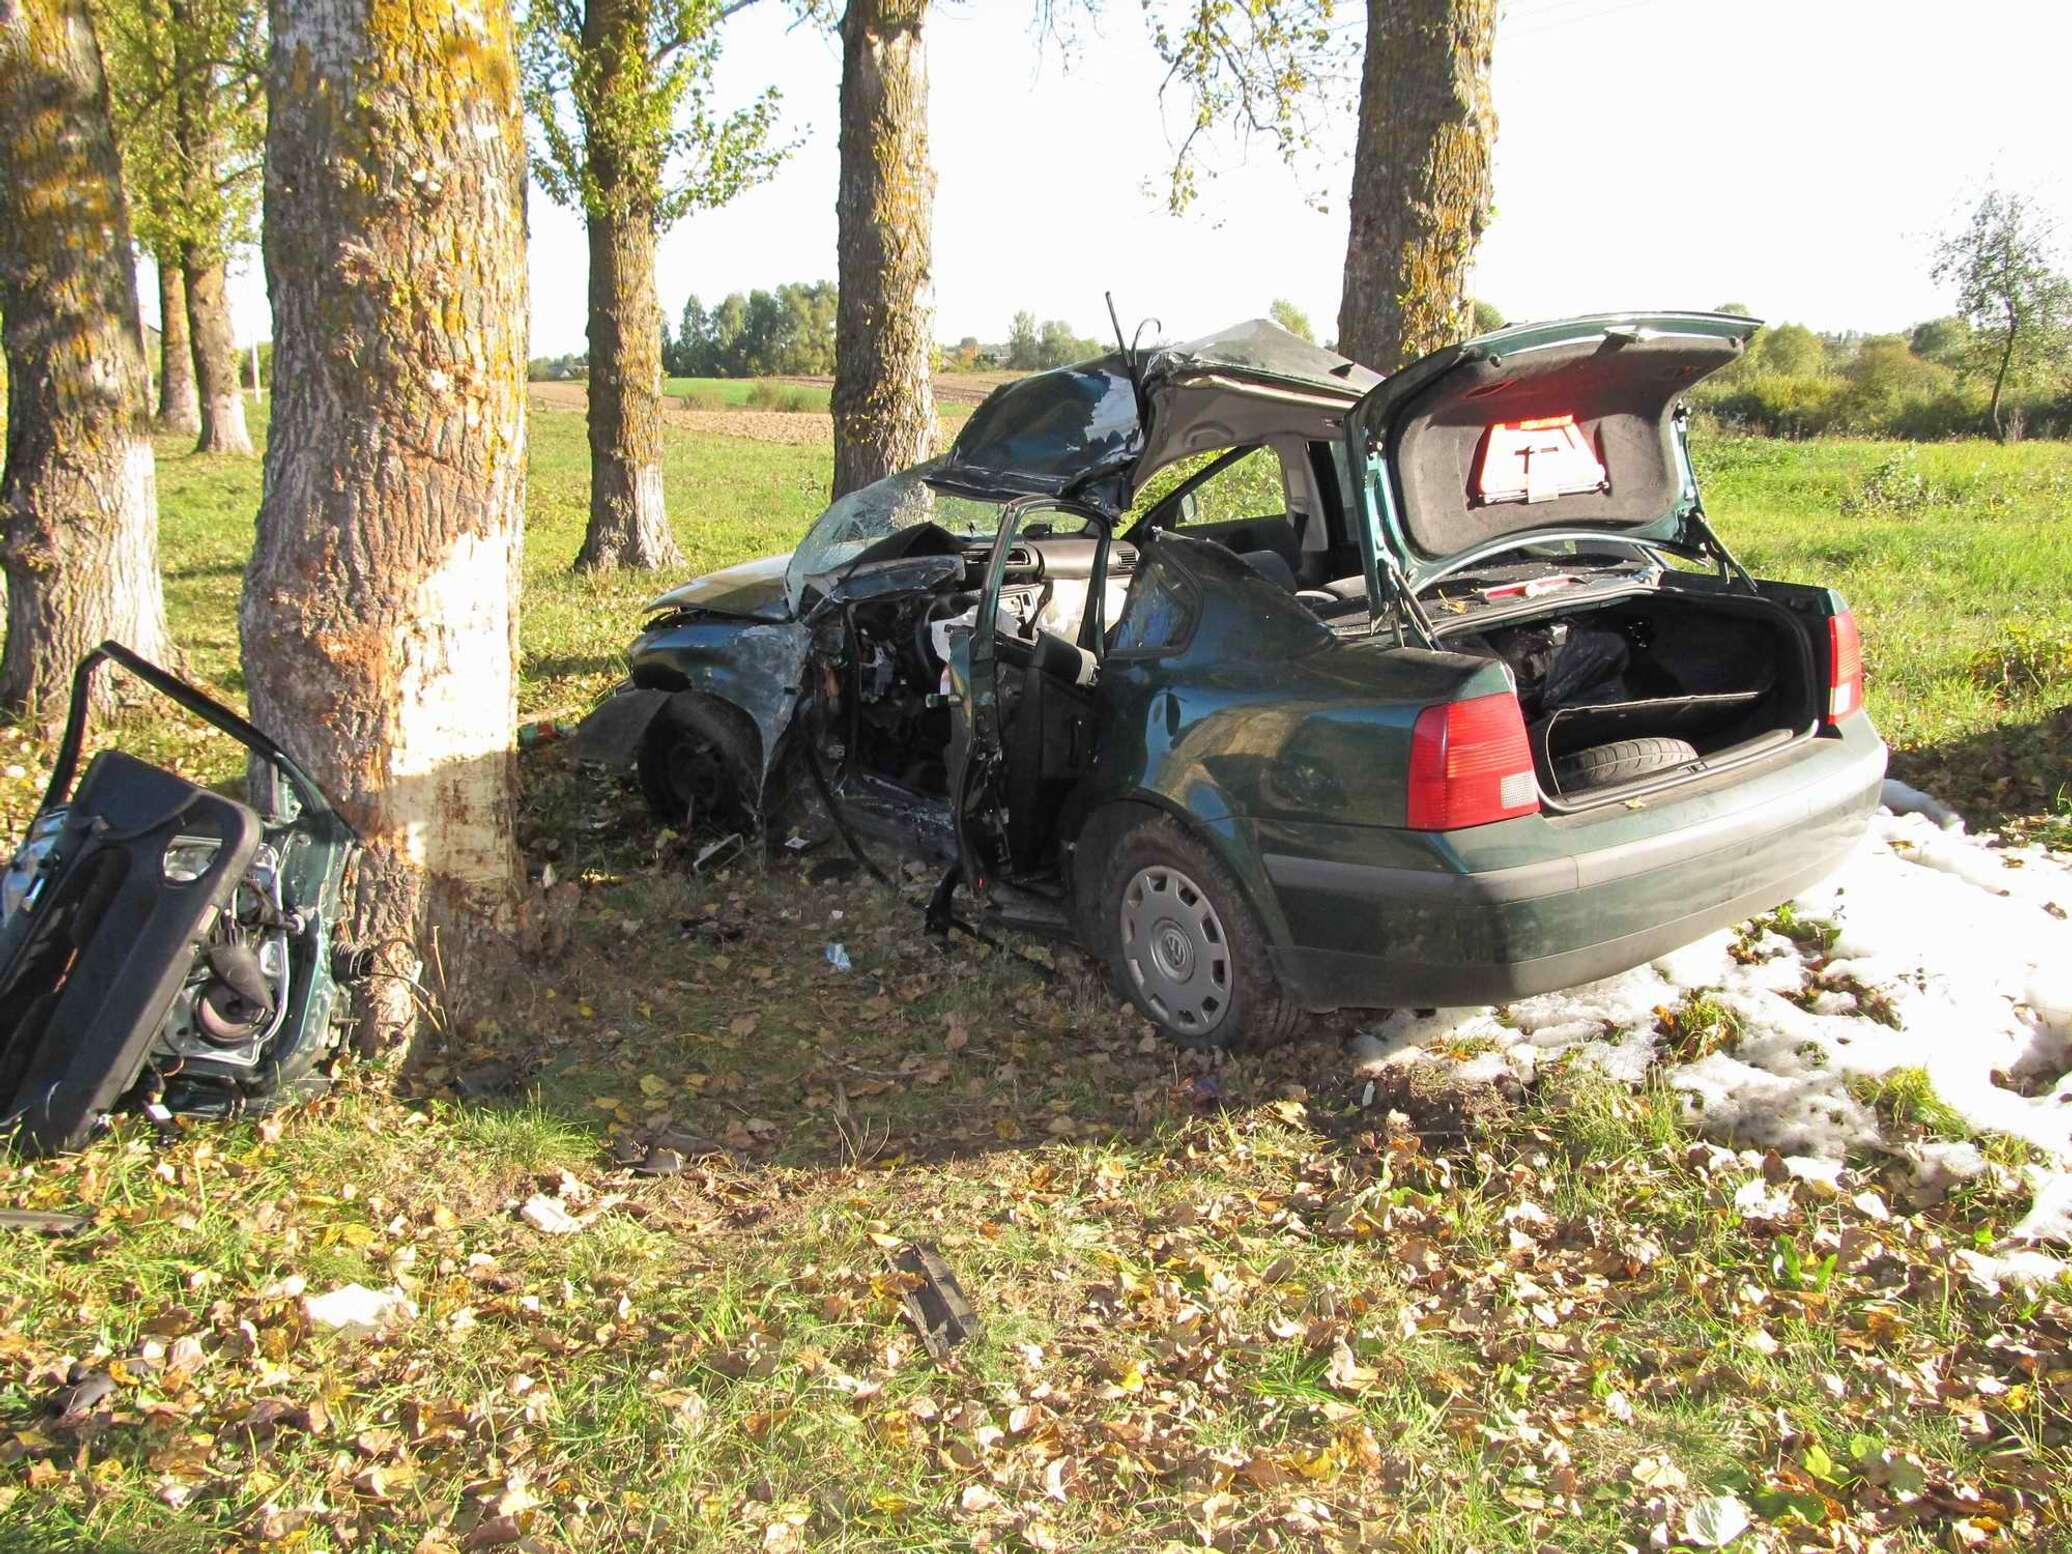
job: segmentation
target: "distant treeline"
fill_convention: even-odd
[[[664,370],[672,377],[755,377],[830,373],[834,370],[836,289],[832,282],[781,284],[774,292],[761,290],[731,294],[707,311],[694,294],[686,301],[675,333],[663,326]]]
[[[1694,409],[1733,429],[1786,438],[1839,435],[1885,436],[1921,441],[1987,435],[1991,375],[1978,369],[1981,344],[1962,319],[1948,318],[1921,323],[1903,335],[1818,334],[1801,325],[1787,323],[1760,329],[1743,360],[1697,387],[1689,398]],[[2001,412],[2012,437],[2072,437],[2072,383],[2062,376],[2054,386],[2009,392]]]
[[[676,326],[660,319],[664,370],[670,377],[749,378],[830,374],[834,371],[836,287],[824,281],[731,294],[708,310],[694,294],[686,302]],[[1039,370],[1099,356],[1105,348],[1100,341],[1076,334],[1064,320],[1038,321],[1026,310],[1014,314],[1005,342],[988,345],[974,336],[937,347],[934,365],[941,370]],[[535,381],[585,378],[589,369],[585,352],[532,360],[529,374]]]
[[[1693,409],[1732,429],[1787,438],[1852,435],[1928,440],[1987,435],[1991,374],[1982,368],[1992,342],[1978,338],[1961,318],[1939,318],[1901,334],[1818,333],[1791,322],[1759,329],[1742,361],[1703,383],[1690,395]],[[833,373],[836,289],[829,281],[732,294],[708,310],[695,296],[687,300],[675,330],[662,321],[664,370],[672,377],[750,378]],[[1004,341],[988,344],[972,336],[938,348],[936,366],[953,370],[1039,370],[1099,356],[1105,344],[1076,334],[1064,320],[1039,321],[1025,309],[1014,314]],[[2072,371],[2006,393],[2002,417],[2012,437],[2072,438]],[[581,378],[587,375],[587,357],[574,354],[533,361],[534,379]],[[1498,327],[1503,316],[1478,303],[1477,329]]]

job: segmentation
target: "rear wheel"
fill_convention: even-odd
[[[1267,1047],[1286,1041],[1300,1023],[1303,1011],[1285,997],[1272,971],[1265,933],[1230,872],[1206,848],[1163,815],[1133,826],[1110,856],[1096,906],[1095,929],[1117,987],[1167,1037],[1184,1046],[1216,1048]]]
[[[1695,747],[1683,739],[1652,736],[1613,742],[1569,754],[1554,762],[1555,781],[1562,793],[1576,793],[1625,782],[1690,763],[1699,757]]]
[[[656,715],[638,754],[638,773],[648,804],[661,821],[686,830],[748,831],[754,826],[759,769],[753,735],[741,727],[742,716],[726,705],[692,692],[673,697]]]

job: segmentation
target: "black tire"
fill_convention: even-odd
[[[1285,996],[1271,967],[1266,935],[1233,875],[1206,847],[1165,815],[1155,815],[1129,828],[1110,853],[1096,893],[1091,932],[1092,946],[1107,963],[1116,988],[1169,1039],[1185,1047],[1234,1050],[1267,1048],[1286,1042],[1299,1026],[1305,1012]],[[1145,929],[1145,896],[1134,910],[1137,943],[1126,942],[1125,897],[1135,888],[1157,895],[1140,876],[1160,876],[1175,908],[1166,920],[1173,938],[1191,946],[1183,956],[1165,956]],[[1161,985],[1190,988],[1200,995],[1165,1000],[1159,996]],[[1164,976],[1176,963],[1191,974],[1183,984]]]
[[[1558,789],[1565,794],[1583,792],[1623,783],[1690,763],[1699,757],[1695,747],[1683,739],[1649,736],[1612,742],[1569,754],[1553,764]]]
[[[693,691],[675,695],[656,715],[638,752],[637,767],[642,790],[653,813],[664,823],[680,828],[756,833],[760,778],[758,741],[745,715],[727,704]]]

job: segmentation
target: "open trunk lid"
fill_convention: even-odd
[[[1508,328],[1429,354],[1370,390],[1348,416],[1347,434],[1361,494],[1371,599],[1383,600],[1393,588],[1411,595],[1445,574],[1541,534],[1550,541],[1605,537],[1643,541],[1694,555],[1723,556],[1705,525],[1677,418],[1679,400],[1694,384],[1737,359],[1760,322],[1743,316],[1704,313],[1606,314]]]

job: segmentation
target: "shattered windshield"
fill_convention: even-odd
[[[960,537],[990,538],[997,532],[1003,508],[1001,503],[978,500],[938,490],[926,483],[945,463],[940,457],[861,488],[840,498],[823,513],[795,550],[786,569],[786,595],[794,611],[800,606],[806,579],[841,568],[868,547],[899,531],[930,522]]]

